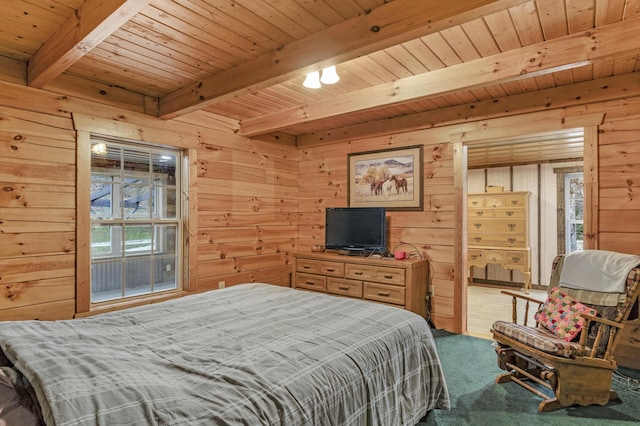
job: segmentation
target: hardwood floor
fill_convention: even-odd
[[[476,285],[468,287],[467,308],[467,334],[471,336],[492,340],[490,329],[493,322],[497,320],[501,320],[512,321],[512,298],[499,292],[503,290],[508,290],[517,293],[524,293],[523,289],[518,289],[504,288],[492,286],[483,286]],[[541,300],[545,300],[546,296],[546,291],[542,290],[531,290],[528,296]],[[531,304],[530,308],[528,324],[531,325],[536,324],[532,317],[538,308],[537,304]],[[524,312],[524,303],[518,305],[518,313],[520,316],[517,323],[522,323],[522,316]]]

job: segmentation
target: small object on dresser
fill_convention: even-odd
[[[502,186],[487,186],[486,188],[486,192],[489,193],[499,193],[503,192],[504,187]]]
[[[406,252],[404,251],[395,251],[394,254],[394,258],[397,260],[402,260],[406,258]]]
[[[325,250],[325,246],[321,245],[312,245],[311,247],[311,251],[314,252],[324,252]]]

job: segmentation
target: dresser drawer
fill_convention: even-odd
[[[296,273],[296,287],[301,288],[319,291],[325,292],[326,288],[327,278],[324,276],[302,273]]]
[[[398,268],[378,266],[372,266],[352,264],[347,263],[345,266],[345,278],[367,281],[373,281],[387,284],[391,284],[400,286],[404,286],[405,280],[405,270]]]
[[[484,203],[485,198],[482,196],[475,196],[469,195],[468,198],[467,207],[470,209],[477,208],[481,208],[485,206],[485,201]]]
[[[506,197],[503,195],[486,195],[484,201],[485,207],[498,208],[505,207],[506,203]]]
[[[502,251],[487,250],[483,252],[483,260],[488,263],[505,264],[506,264],[506,257],[504,252]]]
[[[296,270],[299,272],[325,275],[329,276],[342,277],[344,276],[344,264],[339,262],[329,262],[307,259],[297,259],[296,266]]]
[[[528,266],[528,252],[509,251],[505,252],[506,264],[508,266],[519,266],[523,267]]]
[[[516,247],[527,247],[527,242],[525,234],[491,234],[469,233],[468,238],[468,245],[471,246]]]
[[[362,298],[363,292],[363,285],[362,281],[342,279],[336,278],[327,278],[327,293],[352,297],[358,298]]]
[[[515,207],[525,208],[527,204],[527,199],[528,197],[524,195],[509,195],[505,197],[504,206],[507,207],[512,207],[517,208]]]
[[[503,233],[526,234],[526,221],[523,219],[501,219],[479,220],[475,218],[469,218],[468,228],[470,233]]]
[[[380,283],[364,282],[364,299],[370,300],[398,305],[405,305],[405,288],[402,286],[378,284]]]
[[[471,263],[481,264],[483,259],[483,252],[482,250],[472,249],[471,248],[467,250],[468,260]]]
[[[495,213],[495,210],[487,209],[468,209],[468,217],[471,218],[490,218],[494,217]]]
[[[526,210],[522,208],[514,208],[512,209],[495,209],[493,212],[493,217],[500,218],[526,218]]]

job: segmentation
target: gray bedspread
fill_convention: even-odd
[[[83,319],[47,322],[25,321],[0,323],[0,346],[15,368],[25,375],[35,390],[47,425],[283,425],[413,425],[432,408],[449,409],[449,397],[430,329],[424,319],[413,313],[384,305],[263,284],[243,284],[223,289]]]

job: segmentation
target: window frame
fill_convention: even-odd
[[[91,279],[91,305],[96,305],[182,289],[182,238],[182,177],[183,153],[180,149],[152,144],[143,144],[118,138],[108,138],[91,135],[92,147],[103,143],[114,158],[116,167],[110,167],[108,162],[98,166],[104,154],[92,153],[90,186],[92,190],[92,205],[95,193],[100,199],[109,194],[109,208],[92,206],[90,214],[90,225],[94,236],[97,229],[108,229],[109,243],[107,251],[100,253],[95,252],[93,242],[91,246],[91,257],[92,273],[98,268],[115,268],[120,271],[121,280],[118,287],[100,292],[93,286],[100,284],[112,287],[110,282],[96,283],[96,276]],[[170,177],[165,182],[156,170],[165,155],[175,156],[175,175],[172,183]],[[168,255],[157,249],[163,229],[172,229],[176,244]],[[139,250],[130,246],[129,232],[142,232],[148,234],[148,249]],[[174,209],[162,210],[162,197],[172,192],[175,198]],[[171,288],[165,288],[160,278],[165,275],[165,265],[173,268]],[[123,202],[134,196],[140,198],[134,207]],[[98,191],[93,191],[93,183],[104,183],[104,187]],[[137,163],[141,170],[124,167],[133,162]],[[129,281],[128,271],[138,278]],[[142,268],[148,268],[148,274],[144,273]]]
[[[181,150],[184,158],[182,170],[183,187],[184,193],[182,197],[184,216],[182,233],[183,237],[179,243],[183,249],[182,262],[182,289],[169,291],[96,304],[91,304],[91,284],[90,185],[83,184],[91,180],[91,143],[92,135],[110,138],[117,138],[137,143],[149,143],[136,137],[141,133],[137,126],[133,132],[130,124],[123,124],[111,119],[79,114],[73,116],[77,134],[76,157],[76,317],[84,317],[99,313],[175,298],[197,290],[197,281],[194,273],[197,261],[196,235],[197,231],[197,154],[198,138],[188,132],[180,125],[170,128],[162,122],[155,123],[159,128],[148,127],[147,134],[156,136],[157,143],[150,145],[159,145]],[[97,129],[104,130],[97,133]]]

